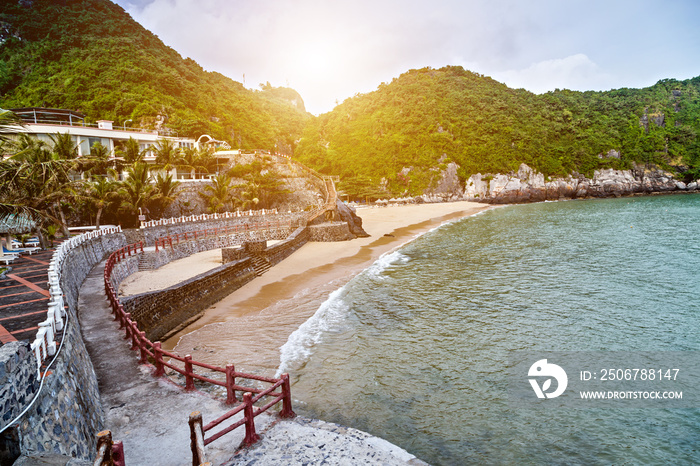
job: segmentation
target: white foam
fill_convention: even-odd
[[[485,211],[481,211],[466,217],[448,221],[405,242],[392,251],[383,254],[370,266],[351,280],[344,286],[332,292],[326,301],[322,303],[314,314],[290,335],[286,343],[280,347],[280,365],[275,376],[277,377],[293,368],[301,366],[313,353],[314,347],[322,342],[323,334],[339,330],[346,320],[350,306],[345,300],[348,291],[358,279],[365,277],[371,280],[385,280],[383,272],[395,263],[405,263],[410,261],[410,257],[400,252],[400,249],[424,234],[432,232],[445,226],[480,214]]]
[[[321,304],[316,312],[296,330],[290,335],[287,341],[280,349],[280,365],[277,371],[276,377],[289,371],[290,367],[299,366],[311,356],[313,347],[320,343],[324,332],[338,328],[345,321],[348,307],[343,298],[347,285],[332,292],[327,300]]]

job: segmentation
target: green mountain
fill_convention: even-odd
[[[5,0],[0,11],[0,108],[38,106],[72,109],[85,113],[89,122],[107,118],[119,125],[130,119],[132,126],[153,127],[159,125],[180,135],[196,137],[203,134],[228,141],[234,148],[275,150],[291,154],[310,115],[305,112],[301,97],[293,89],[266,87],[260,91],[252,91],[218,73],[205,71],[193,60],[181,56],[136,22],[119,6],[106,0]]]
[[[523,89],[512,89],[489,78],[452,66],[439,69],[411,70],[373,92],[348,99],[331,112],[310,121],[295,154],[300,160],[322,172],[341,176],[341,186],[347,193],[358,195],[376,194],[381,183],[393,194],[409,193],[416,196],[439,179],[439,170],[452,161],[461,166],[457,174],[463,179],[474,173],[508,173],[524,163],[548,176],[564,175],[576,172],[589,175],[597,168],[630,168],[633,163],[654,164],[677,171],[690,180],[700,178],[700,77],[684,81],[664,80],[646,89],[622,89],[605,92],[577,92],[565,90],[536,95]]]
[[[118,126],[131,119],[131,125],[149,127],[160,125],[181,135],[198,136],[205,133],[244,149],[268,149],[290,154],[324,174],[341,175],[341,189],[352,195],[419,194],[440,180],[440,173],[451,161],[459,165],[458,176],[464,180],[472,173],[505,173],[516,170],[522,162],[551,177],[578,172],[589,176],[596,168],[630,168],[633,163],[652,164],[676,171],[687,180],[700,178],[700,77],[682,81],[667,79],[645,89],[621,89],[604,92],[556,91],[540,95],[508,86],[458,67],[412,70],[366,94],[350,98],[331,111],[316,118],[307,113],[297,91],[263,84],[260,91],[251,91],[221,74],[204,71],[194,60],[184,58],[134,21],[122,8],[106,0],[10,0],[0,10],[0,108],[39,106],[66,108],[85,112],[89,121],[112,119]]]

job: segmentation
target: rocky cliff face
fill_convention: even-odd
[[[647,169],[639,166],[631,170],[619,170],[607,169],[595,171],[594,176],[590,179],[580,175],[546,181],[541,173],[537,173],[523,163],[516,174],[505,175],[501,174],[485,176],[481,174],[472,175],[466,182],[462,195],[463,199],[495,203],[518,203],[565,199],[615,197],[643,193],[679,191],[697,191],[700,180],[688,184],[675,180],[671,173],[658,169]]]

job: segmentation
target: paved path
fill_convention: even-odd
[[[82,332],[96,371],[105,414],[105,427],[112,431],[113,438],[124,443],[126,462],[129,466],[146,465],[191,465],[188,419],[190,412],[197,410],[202,412],[205,423],[223,414],[228,408],[221,402],[202,392],[186,392],[167,379],[152,377],[152,366],[138,364],[138,352],[130,350],[130,344],[123,338],[124,334],[113,319],[103,289],[103,264],[98,264],[90,273],[80,290],[79,313]],[[239,429],[206,446],[207,460],[216,465],[379,465],[400,466],[425,464],[405,451],[385,441],[362,432],[325,422],[298,417],[292,420],[283,420],[264,414],[256,418],[256,428],[262,439],[251,449],[238,449],[244,434],[243,429]]]

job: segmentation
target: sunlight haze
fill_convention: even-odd
[[[541,1],[525,2],[502,0],[474,1],[438,0],[434,2],[385,0],[326,1],[154,0],[116,0],[132,17],[185,57],[192,58],[209,71],[217,71],[256,90],[261,83],[292,87],[302,95],[308,111],[315,114],[325,113],[350,96],[371,91],[412,68],[458,65],[515,87],[540,93],[559,88],[579,90],[607,90],[612,88],[649,86],[664,78],[686,79],[700,74],[700,37],[695,22],[700,15],[700,3],[689,1]]]

